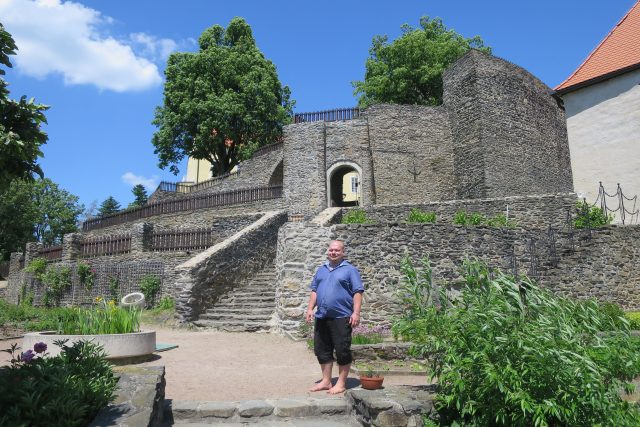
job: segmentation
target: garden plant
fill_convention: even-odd
[[[408,258],[404,258],[401,266],[405,277],[400,297],[407,308],[405,314],[394,324],[393,333],[415,344],[412,355],[428,359],[431,364],[431,375],[438,380],[440,389],[436,401],[442,425],[569,426],[640,426],[640,410],[621,399],[619,392],[632,389],[628,381],[640,375],[640,342],[630,334],[629,323],[620,313],[593,300],[575,301],[554,295],[527,278],[517,279],[499,271],[490,272],[487,266],[477,261],[467,261],[463,267],[464,283],[458,297],[448,298],[444,287],[434,287],[428,259],[423,259],[423,269],[416,269]]]
[[[362,209],[356,208],[349,211],[343,215],[342,220],[342,224],[371,224],[375,222],[368,217],[366,212]]]
[[[421,210],[417,208],[412,208],[409,213],[407,218],[407,222],[412,223],[436,223],[436,212],[426,212]]]
[[[24,427],[57,426],[71,427],[88,425],[102,407],[114,400],[117,381],[102,349],[92,343],[80,341],[70,346],[61,341],[55,343],[63,348],[57,357],[46,357],[47,345],[39,342],[32,348],[18,354],[16,344],[5,351],[12,355],[11,365],[0,367],[0,426]]]
[[[587,203],[586,200],[576,203],[576,216],[574,220],[574,225],[576,229],[591,228],[598,228],[610,224],[614,218],[613,214],[608,214],[604,212],[602,208],[596,206],[592,206]]]

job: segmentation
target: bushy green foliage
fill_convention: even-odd
[[[163,297],[160,301],[157,308],[161,310],[171,310],[175,308],[175,301],[173,298],[166,296],[168,297]]]
[[[38,331],[57,330],[59,323],[66,314],[71,311],[71,308],[53,308],[35,307],[25,304],[16,305],[8,303],[4,299],[0,299],[0,326],[22,331]]]
[[[625,317],[629,322],[630,326],[629,324],[630,329],[635,330],[640,330],[640,314],[639,310],[634,312],[629,312],[625,313]]]
[[[120,301],[120,297],[119,290],[120,285],[119,278],[116,276],[109,276],[108,281],[108,287],[109,293],[111,298],[117,302]]]
[[[155,276],[151,275],[145,275],[141,280],[140,285],[140,289],[145,298],[149,307],[155,305],[155,299],[157,295],[161,288],[161,282],[159,278]]]
[[[342,216],[342,224],[370,224],[375,222],[372,219],[368,218],[366,211],[362,209],[356,208],[357,209],[352,209]]]
[[[78,342],[70,346],[63,345],[60,355],[55,357],[33,357],[34,350],[29,349],[31,355],[25,358],[25,353],[16,356],[14,348],[7,350],[12,356],[13,362],[11,366],[0,367],[0,425],[21,427],[60,426],[71,427],[88,425],[100,409],[113,400],[118,381],[112,371],[112,367],[105,359],[105,353],[101,348],[90,342]]]
[[[88,290],[92,289],[95,277],[95,273],[90,265],[84,262],[79,262],[76,267],[77,276],[80,283],[82,285]]]
[[[47,259],[38,257],[34,259],[26,266],[25,271],[29,272],[34,274],[37,280],[42,280],[42,277],[46,271],[47,267]]]
[[[563,425],[568,426],[606,425],[627,426],[640,425],[640,412],[617,395],[625,382],[640,374],[640,343],[630,335],[627,322],[621,322],[611,307],[603,308],[595,300],[575,301],[555,296],[526,278],[520,281],[497,271],[491,279],[487,266],[478,262],[466,262],[463,269],[465,283],[458,298],[450,300],[441,291],[439,303],[434,304],[430,296],[434,290],[428,261],[424,261],[423,271],[417,271],[408,260],[403,260],[403,270],[405,277],[402,292],[403,303],[407,304],[406,314],[394,326],[394,333],[415,343],[414,354],[428,357],[432,364],[432,375],[438,378],[440,390],[436,401],[444,424],[527,426]]]
[[[282,137],[283,125],[291,122],[293,103],[290,99],[290,89],[280,83],[275,65],[267,59],[257,46],[250,26],[244,19],[237,17],[232,19],[226,29],[219,25],[215,25],[205,30],[199,37],[199,52],[176,52],[169,57],[165,71],[164,102],[162,106],[157,107],[153,124],[159,128],[152,140],[161,168],[168,166],[173,173],[178,174],[178,163],[186,156],[198,159],[207,159],[211,164],[213,177],[229,173],[240,161],[251,157],[256,148],[278,141]]]
[[[67,266],[48,266],[44,274],[39,278],[45,286],[46,305],[58,306],[65,292],[70,289],[72,285],[71,278],[71,269]]]
[[[512,228],[516,226],[516,222],[508,219],[504,214],[497,214],[492,217],[487,217],[480,213],[475,212],[471,213],[467,213],[466,211],[458,211],[454,217],[454,224],[468,226],[473,226],[484,225],[496,228]]]
[[[574,224],[575,228],[580,229],[587,228],[588,226],[591,228],[598,228],[611,223],[615,216],[612,214],[607,215],[600,207],[594,206],[590,206],[585,200],[576,204],[576,216],[574,220]]]
[[[407,222],[412,223],[436,223],[436,212],[425,212],[417,208],[412,208],[409,213],[407,218]]]
[[[58,332],[64,334],[96,335],[97,334],[119,334],[137,332],[139,331],[140,317],[140,311],[135,308],[128,309],[117,306],[114,301],[109,301],[99,298],[98,304],[90,309],[80,308],[75,308],[65,312],[58,326]]]
[[[121,210],[121,204],[112,196],[110,196],[102,202],[98,209],[99,216],[106,216],[114,214]]]
[[[360,95],[358,101],[360,107],[367,107],[372,104],[383,103],[430,105],[439,105],[442,101],[443,90],[442,75],[445,69],[471,48],[490,53],[491,49],[484,46],[482,39],[478,36],[471,38],[465,38],[451,29],[447,29],[440,18],[431,19],[424,15],[420,20],[420,28],[414,28],[407,24],[401,26],[402,36],[389,43],[387,36],[375,36],[369,51],[370,56],[367,60],[364,81],[353,81],[354,95]]]

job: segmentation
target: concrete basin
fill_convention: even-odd
[[[73,343],[82,340],[89,341],[102,346],[107,354],[107,359],[117,362],[120,359],[128,359],[137,360],[145,357],[149,357],[155,350],[156,344],[156,331],[146,331],[133,333],[121,334],[85,335],[60,335],[53,331],[47,331],[43,332],[34,332],[25,334],[23,340],[22,351],[33,349],[34,343],[43,342],[47,344],[47,351],[50,355],[54,356],[59,354],[61,349],[53,341],[68,339],[67,345],[69,346]]]

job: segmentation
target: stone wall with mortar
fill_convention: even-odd
[[[460,268],[464,259],[475,258],[483,260],[493,267],[507,271],[511,269],[514,254],[519,273],[527,273],[531,265],[530,245],[533,238],[537,246],[534,256],[538,260],[536,268],[540,284],[560,294],[578,298],[594,297],[618,303],[627,310],[640,310],[640,271],[635,267],[640,251],[640,226],[611,226],[593,231],[593,239],[587,239],[585,230],[574,235],[575,251],[571,251],[567,233],[559,233],[554,248],[559,262],[554,266],[545,230],[499,229],[482,226],[470,227],[443,225],[394,223],[353,225],[315,226],[308,223],[286,224],[279,233],[277,263],[277,331],[286,334],[295,334],[306,308],[311,280],[316,268],[324,261],[327,244],[332,239],[344,240],[346,245],[346,258],[360,270],[366,288],[362,311],[363,322],[389,324],[402,309],[397,298],[397,292],[401,283],[400,260],[407,253],[417,267],[421,258],[429,255],[434,279],[439,283],[453,283],[455,288],[461,281]]]
[[[263,212],[280,208],[281,199],[276,199],[252,203],[250,208],[245,204],[214,208],[197,210],[154,216],[135,221],[92,230],[82,234],[87,237],[91,237],[121,234],[130,232],[141,223],[148,223],[153,224],[155,231],[202,228],[212,227],[225,235],[231,235],[257,219]]]
[[[278,230],[287,220],[287,213],[283,211],[276,211],[267,213],[256,222],[235,235],[201,253],[184,263],[177,266],[174,270],[178,277],[171,291],[176,301],[176,310],[178,318],[182,321],[193,321],[208,308],[213,306],[219,297],[230,290],[236,285],[265,267],[273,263],[276,256],[276,249]]]
[[[504,198],[455,200],[440,202],[413,204],[383,205],[371,206],[364,208],[369,218],[376,222],[382,223],[405,222],[412,208],[416,208],[426,212],[436,212],[436,223],[445,224],[453,224],[454,215],[459,211],[476,212],[488,216],[494,216],[498,214],[508,215],[509,220],[516,222],[517,226],[525,228],[545,228],[550,225],[559,228],[566,223],[568,209],[573,215],[578,199],[574,193],[560,194],[536,196],[517,196]],[[343,208],[343,214],[350,208]]]
[[[396,105],[374,105],[365,111],[364,116],[367,122],[373,163],[373,176],[375,191],[375,201],[364,205],[378,204],[407,203],[417,201],[435,201],[455,198],[454,185],[454,172],[452,142],[448,113],[443,107]]]
[[[524,69],[509,62],[473,49],[447,69],[443,76],[444,106],[450,113],[458,198],[481,198],[533,194],[546,194],[558,192],[570,192],[573,188],[565,115],[557,100],[550,95],[551,89]]]
[[[170,192],[157,190],[150,196],[150,202],[154,202],[168,200],[172,200],[196,195],[241,189],[258,186],[277,185],[282,185],[282,175],[281,175],[283,155],[282,143],[274,145],[272,148],[256,153],[253,158],[244,161],[239,164],[237,168],[238,173],[231,174],[225,177],[214,178],[206,181],[207,185],[203,188],[189,193]]]

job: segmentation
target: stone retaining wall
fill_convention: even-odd
[[[558,263],[554,265],[548,237],[543,230],[500,229],[483,226],[468,227],[447,225],[393,223],[379,224],[319,226],[306,223],[290,223],[281,228],[278,241],[276,311],[277,331],[284,334],[295,335],[306,308],[311,280],[316,269],[324,262],[327,245],[331,239],[345,240],[346,246],[346,258],[359,268],[366,288],[362,311],[362,321],[388,325],[402,310],[397,298],[397,292],[401,283],[400,260],[407,253],[417,267],[422,257],[429,255],[435,283],[456,285],[461,283],[460,268],[464,259],[475,258],[483,260],[492,267],[508,271],[512,268],[514,254],[519,274],[527,274],[531,266],[531,240],[535,245],[536,268],[540,284],[560,294],[576,298],[594,297],[617,303],[627,310],[640,310],[640,270],[635,267],[640,251],[640,226],[609,226],[592,232],[592,238],[588,239],[588,231],[581,231],[573,236],[575,251],[570,250],[571,245],[568,233],[557,233],[555,246]]]
[[[268,212],[257,221],[233,236],[201,253],[188,261],[176,267],[175,271],[178,277],[172,292],[176,300],[176,310],[178,318],[182,321],[194,321],[207,308],[212,307],[217,299],[237,284],[263,268],[275,259],[278,230],[287,220],[287,213],[283,211]]]
[[[454,215],[459,211],[476,212],[488,216],[494,216],[498,214],[506,215],[520,227],[542,229],[551,226],[558,228],[566,223],[568,209],[573,215],[578,198],[574,193],[534,196],[518,196],[501,198],[457,200],[430,203],[412,204],[382,205],[366,207],[367,216],[376,222],[383,223],[405,222],[411,209],[416,208],[426,212],[436,212],[436,223],[453,224]],[[349,209],[343,208],[343,214]]]

